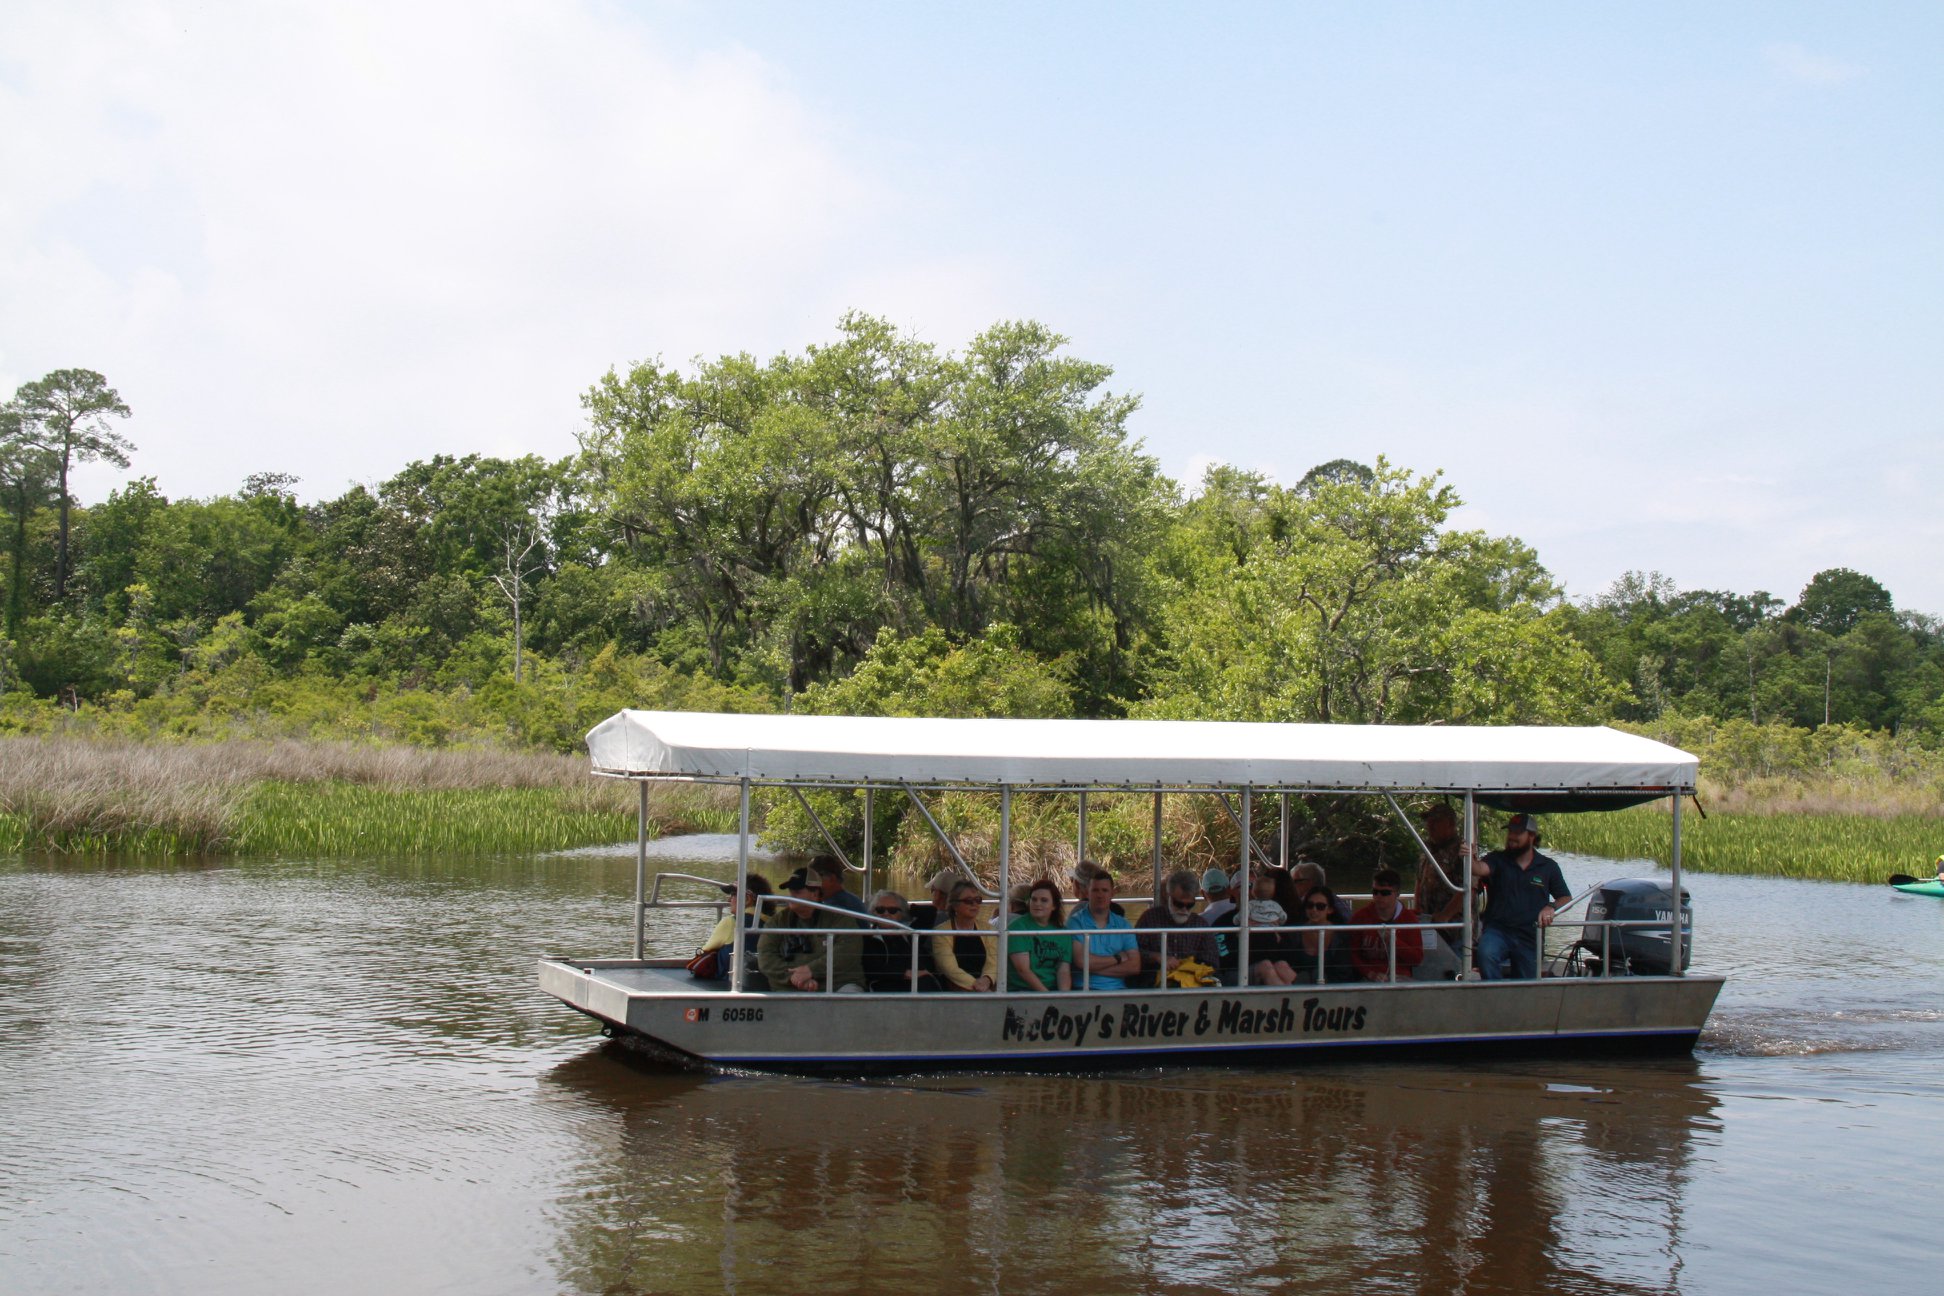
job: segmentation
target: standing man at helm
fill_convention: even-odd
[[[1531,814],[1515,814],[1506,826],[1506,847],[1473,862],[1473,876],[1486,884],[1487,900],[1484,922],[1477,944],[1476,961],[1480,976],[1487,981],[1505,977],[1501,965],[1509,962],[1512,979],[1535,979],[1538,974],[1537,942],[1539,930],[1551,924],[1558,906],[1571,897],[1557,862],[1537,851],[1538,822]]]

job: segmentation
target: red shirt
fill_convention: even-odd
[[[1357,931],[1348,933],[1351,943],[1350,954],[1353,965],[1363,980],[1382,979],[1390,970],[1389,943],[1391,934],[1381,931]],[[1410,973],[1423,959],[1422,932],[1415,930],[1396,931],[1396,969],[1400,979],[1408,979]],[[1353,926],[1384,923],[1413,924],[1422,921],[1416,911],[1408,906],[1402,907],[1393,918],[1386,920],[1378,916],[1374,900],[1354,912],[1349,923]]]

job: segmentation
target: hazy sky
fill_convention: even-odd
[[[133,407],[137,465],[173,496],[229,492],[251,471],[291,471],[314,499],[438,452],[561,455],[572,450],[580,393],[610,366],[747,349],[761,355],[826,339],[846,308],[876,312],[948,348],[1002,317],[1043,319],[1145,401],[1134,427],[1169,473],[1192,484],[1212,459],[1295,478],[1339,455],[1444,470],[1468,502],[1464,523],[1525,537],[1577,597],[1631,568],[1662,570],[1684,586],[1795,593],[1817,569],[1849,565],[1882,579],[1902,607],[1944,610],[1944,4],[991,4],[465,3],[187,4],[5,1],[0,25],[0,390],[65,365],[102,370]],[[97,499],[123,475],[90,469],[80,493]]]

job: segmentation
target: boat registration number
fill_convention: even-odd
[[[759,1007],[724,1007],[719,1018],[724,1022],[757,1022],[763,1020],[763,1009]]]

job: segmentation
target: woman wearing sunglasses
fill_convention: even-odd
[[[948,902],[949,913],[942,917],[934,929],[931,940],[934,968],[948,989],[985,992],[995,989],[998,964],[998,944],[996,934],[978,920],[982,898],[979,887],[970,881],[961,881],[953,885]]]
[[[914,975],[912,953],[914,936],[872,923],[863,941],[863,959],[868,988],[873,991],[907,991],[912,988]],[[882,890],[872,897],[869,907],[872,918],[911,925],[909,904],[899,892]],[[915,975],[918,989],[922,991],[938,989],[922,947]]]
[[[1295,949],[1290,960],[1299,981],[1307,983],[1357,981],[1358,974],[1351,960],[1348,934],[1337,929],[1343,925],[1337,896],[1327,886],[1319,885],[1310,889],[1302,901],[1302,913],[1291,919],[1301,925],[1296,935]]]

